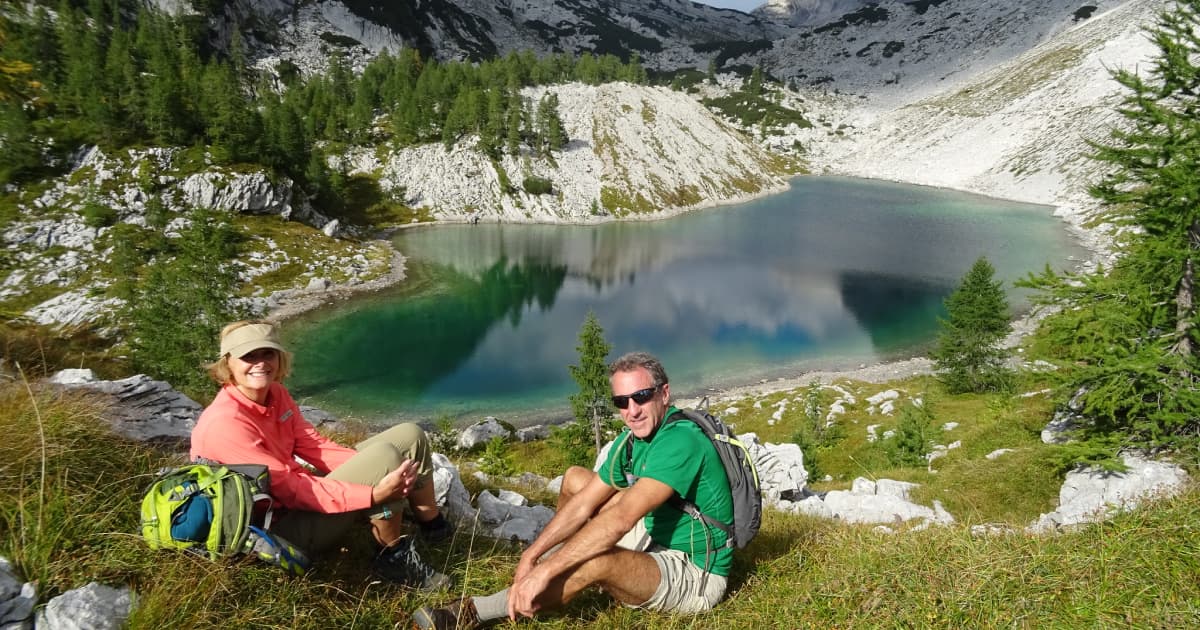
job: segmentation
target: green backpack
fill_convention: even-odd
[[[164,472],[148,487],[141,504],[141,535],[152,549],[184,550],[206,556],[213,560],[244,553],[253,553],[262,560],[279,566],[292,574],[303,575],[310,563],[304,553],[279,537],[266,532],[270,525],[272,500],[269,494],[269,474],[265,465],[226,465],[195,463]]]

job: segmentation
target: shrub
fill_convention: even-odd
[[[530,194],[537,195],[547,194],[551,193],[553,188],[552,181],[545,178],[534,176],[525,177],[522,184],[525,191]]]
[[[932,438],[934,431],[932,414],[928,404],[912,404],[903,408],[894,438],[885,442],[885,448],[890,462],[897,466],[920,466],[926,463],[925,455],[932,445]]]
[[[110,207],[93,200],[88,200],[80,211],[86,225],[90,227],[97,228],[110,226],[114,224],[118,217],[116,210]]]
[[[503,437],[497,436],[489,440],[478,462],[479,469],[486,474],[493,476],[507,477],[517,473],[506,441]]]

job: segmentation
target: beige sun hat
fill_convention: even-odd
[[[242,326],[231,331],[221,339],[220,350],[222,356],[241,357],[255,350],[262,348],[271,348],[282,352],[286,350],[280,342],[277,329],[273,324],[256,323]]]

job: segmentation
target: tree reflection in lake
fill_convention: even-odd
[[[1008,203],[949,191],[839,178],[800,178],[789,192],[736,207],[716,208],[661,221],[612,223],[593,226],[502,225],[444,226],[407,231],[395,237],[396,247],[409,258],[410,279],[384,298],[353,301],[345,307],[308,316],[285,327],[299,357],[292,388],[333,409],[386,419],[499,414],[521,425],[535,409],[566,418],[572,384],[565,366],[576,362],[577,332],[589,309],[595,312],[616,352],[644,348],[662,357],[682,393],[715,384],[744,383],[814,368],[874,361],[912,351],[933,338],[942,300],[979,255],[989,256],[1002,280],[1011,281],[1047,264],[1064,268],[1070,254],[1084,255],[1045,207]]]

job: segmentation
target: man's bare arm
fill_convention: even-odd
[[[566,539],[562,547],[553,554],[537,562],[527,563],[527,558],[523,554],[513,585],[509,591],[508,606],[509,617],[514,620],[521,616],[532,616],[539,607],[534,601],[547,590],[552,581],[598,555],[613,549],[622,536],[650,511],[668,500],[674,492],[669,486],[651,478],[641,478],[610,508],[603,510]],[[587,495],[597,491],[590,482],[580,494]],[[593,482],[610,489],[597,478]]]
[[[576,534],[568,538],[562,548],[538,564],[537,570],[545,572],[546,577],[552,578],[611,548],[643,517],[652,510],[667,501],[675,493],[671,487],[659,481],[649,478],[641,478],[623,494],[620,500],[610,509],[604,510],[580,528]]]
[[[552,519],[526,551],[522,553],[522,563],[526,559],[530,559],[530,565],[535,564],[542,555],[577,532],[596,514],[597,510],[616,494],[617,490],[601,481],[598,476],[593,476],[586,486],[558,510]]]

